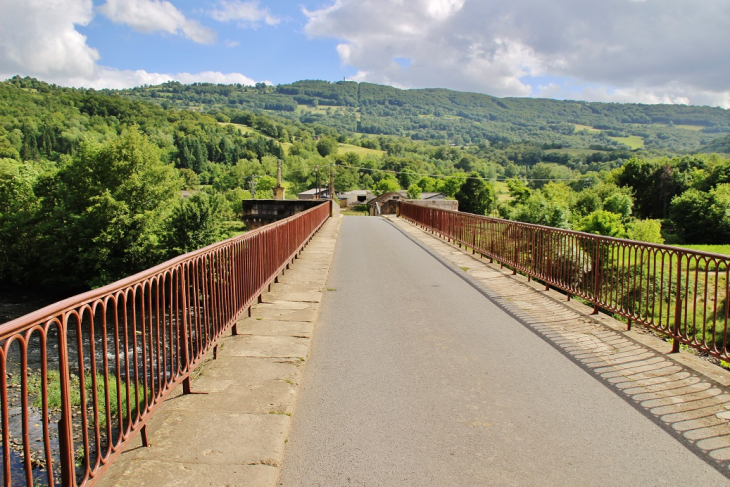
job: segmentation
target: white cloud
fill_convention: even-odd
[[[108,0],[105,4],[99,7],[99,11],[115,23],[126,24],[136,31],[145,33],[164,32],[175,35],[181,35],[198,43],[211,44],[216,41],[216,32],[203,26],[199,22],[188,19],[170,1],[158,0]]]
[[[274,16],[266,9],[259,8],[259,1],[224,0],[220,0],[218,7],[210,12],[212,17],[216,20],[222,22],[237,21],[243,26],[255,24],[262,21],[269,25],[277,25],[281,20]]]
[[[158,84],[172,79],[187,83],[198,82],[255,84],[254,80],[240,73],[224,73],[217,71],[166,73],[158,73],[141,70],[119,70],[98,64],[99,53],[87,45],[86,38],[75,29],[77,25],[88,25],[94,17],[92,0],[0,0],[0,8],[3,14],[0,18],[0,79],[7,79],[17,74],[36,77],[43,80],[66,86],[101,88],[125,88],[146,84]]]
[[[546,75],[604,87],[600,89],[558,90],[584,99],[628,96],[635,101],[709,103],[730,106],[730,49],[730,3],[716,0],[614,0],[606,2],[587,2],[583,0],[510,0],[337,0],[328,7],[304,12],[309,19],[305,31],[310,37],[339,39],[337,50],[342,62],[358,69],[355,79],[411,87],[440,87],[489,93],[500,96],[524,96],[534,92],[525,77]],[[394,62],[395,57],[413,59],[407,70]]]
[[[116,89],[129,88],[145,84],[156,85],[172,80],[187,84],[198,82],[206,82],[220,84],[233,84],[238,83],[248,85],[254,85],[256,81],[239,73],[224,73],[216,71],[208,71],[196,73],[189,73],[185,72],[168,74],[162,73],[152,73],[142,70],[119,70],[111,68],[99,67],[93,78],[76,78],[70,77],[65,79],[63,85],[80,86],[97,89],[110,88]]]
[[[10,73],[29,72],[40,76],[91,75],[95,68],[99,55],[97,51],[86,44],[86,37],[76,30],[75,25],[87,26],[93,17],[93,5],[91,0],[0,0],[0,72]]]
[[[225,41],[225,46],[229,48],[238,47],[236,46],[240,45],[240,42],[236,41],[228,40]]]

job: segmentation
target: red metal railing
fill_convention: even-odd
[[[237,334],[235,322],[293,260],[329,216],[328,202],[304,212],[239,236],[181,256],[123,280],[55,304],[0,326],[0,386],[2,438],[2,477],[5,485],[86,485],[96,480],[137,432],[141,432],[143,443],[147,444],[146,425],[152,413],[179,383],[190,393],[189,376],[230,328]]]
[[[680,343],[724,360],[730,360],[728,352],[728,316],[730,309],[730,257],[668,246],[614,238],[439,209],[401,202],[400,215],[406,219],[504,265],[553,287],[592,303],[596,313],[600,308],[626,318],[629,326],[634,322],[674,338],[673,351],[678,352]]]

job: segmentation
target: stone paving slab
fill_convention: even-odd
[[[166,485],[171,485],[188,487],[207,486],[225,486],[229,485],[257,487],[263,485],[273,485],[277,476],[277,467],[265,465],[235,465],[228,469],[222,470],[219,465],[201,464],[185,464],[161,460],[139,460],[128,461],[119,475],[124,478],[130,478],[129,484],[144,487],[154,487]]]
[[[252,306],[251,316],[240,319],[237,324],[238,335],[225,338],[218,344],[217,360],[209,360],[193,374],[192,391],[207,393],[184,395],[179,387],[157,411],[147,425],[152,447],[144,448],[138,435],[96,484],[103,486],[131,485],[150,486],[196,486],[201,485],[270,486],[276,483],[303,367],[309,352],[310,338],[313,332],[342,217],[329,219],[301,254],[262,298],[263,302]]]
[[[511,270],[473,254],[402,219],[394,217],[385,217],[408,236],[439,258],[490,298],[560,350],[583,369],[605,384],[647,416],[662,426],[697,454],[730,476],[730,413],[730,395],[726,389],[730,384],[729,372],[691,353],[668,354],[672,345],[637,325],[627,332],[625,324],[605,314],[592,315],[592,308],[574,300],[566,301],[565,295],[554,290],[546,291],[544,285],[513,274]]]

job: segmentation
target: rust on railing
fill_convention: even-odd
[[[2,476],[4,485],[88,485],[95,481],[136,434],[141,432],[143,444],[147,444],[146,424],[154,411],[181,382],[185,393],[190,391],[190,376],[228,330],[237,333],[235,322],[285,270],[330,215],[329,202],[305,212],[177,258],[123,280],[52,305],[0,326],[0,412],[2,448]]]
[[[730,310],[730,258],[722,255],[610,237],[494,218],[400,202],[400,215],[407,220],[499,263],[551,287],[564,291],[568,297],[576,296],[592,304],[596,313],[600,308],[626,319],[629,327],[634,323],[647,327],[673,339],[672,351],[677,352],[682,344],[723,360],[730,360],[728,352],[728,317]]]

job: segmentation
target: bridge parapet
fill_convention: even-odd
[[[144,444],[148,444],[146,425],[152,414],[180,383],[185,393],[190,393],[190,375],[212,350],[216,355],[218,340],[229,330],[237,334],[235,323],[290,264],[330,215],[330,203],[325,203],[275,223],[179,257],[115,283],[60,302],[0,326],[0,380],[2,456],[1,474],[5,485],[57,485],[85,485],[94,482],[123,450],[125,445],[139,433]]]
[[[672,352],[678,352],[681,344],[726,361],[730,361],[728,327],[730,312],[730,260],[728,256],[668,246],[615,238],[440,209],[400,202],[400,216],[432,232],[512,269],[567,294],[569,300],[573,295],[593,304],[595,313],[602,309],[626,319],[628,328],[637,323],[673,339]]]

